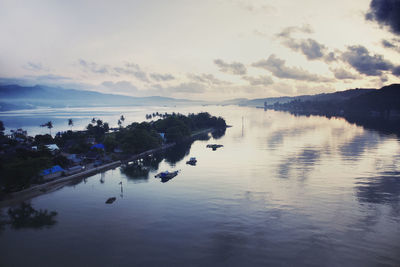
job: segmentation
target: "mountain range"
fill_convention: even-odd
[[[30,109],[40,107],[50,107],[54,108],[71,107],[104,106],[131,106],[156,105],[160,106],[167,105],[176,105],[202,103],[199,101],[193,101],[185,99],[177,99],[173,98],[156,96],[144,97],[135,97],[113,94],[107,94],[98,92],[72,89],[67,89],[56,87],[41,86],[39,85],[28,87],[16,85],[0,85],[0,111],[23,109]]]
[[[54,108],[71,107],[108,106],[162,106],[185,105],[211,104],[211,102],[197,101],[157,96],[143,97],[134,97],[122,95],[101,93],[99,92],[51,87],[38,85],[29,87],[17,85],[0,85],[0,111],[16,110],[21,109],[31,109],[39,107],[50,107]],[[394,84],[378,89],[352,89],[330,93],[325,93],[313,95],[304,95],[291,97],[287,96],[281,97],[251,99],[241,98],[228,100],[220,102],[213,102],[212,104],[260,107],[275,105],[275,108],[290,110],[295,106],[304,110],[309,109],[316,109],[317,103],[323,103],[323,106],[330,106],[336,110],[340,107],[342,109],[354,109],[357,105],[361,109],[378,109],[377,104],[382,110],[382,106],[387,105],[400,110],[399,104],[400,98],[400,84]]]

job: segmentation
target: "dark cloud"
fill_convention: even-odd
[[[400,35],[400,0],[372,0],[370,4],[370,8],[366,16],[367,20],[375,21],[381,25],[386,26],[394,33]]]
[[[169,74],[165,74],[151,73],[150,76],[153,80],[158,81],[168,81],[173,80],[176,78],[173,75]]]
[[[289,38],[287,40],[283,42],[284,44],[290,48],[295,51],[301,51],[309,60],[320,59],[324,57],[327,49],[323,44],[321,44],[314,40],[309,38],[308,39],[296,41],[296,40]]]
[[[400,66],[398,66],[392,69],[392,74],[396,76],[400,77]]]
[[[388,71],[393,68],[393,64],[387,60],[386,61],[382,55],[370,55],[369,51],[364,47],[360,45],[356,46],[349,46],[346,51],[342,54],[342,60],[348,63],[360,73],[370,76],[381,76],[383,71]]]
[[[249,81],[250,85],[257,86],[261,85],[262,86],[267,86],[273,84],[273,81],[271,77],[269,76],[260,76],[256,77],[246,76],[241,77],[245,80]]]
[[[295,27],[290,27],[286,28],[281,32],[276,35],[282,42],[282,44],[296,52],[300,52],[306,56],[310,60],[323,60],[327,62],[334,61],[336,57],[334,52],[329,52],[326,46],[313,39],[309,38],[305,39],[295,39],[291,37],[292,33],[299,31],[307,33],[311,33],[311,29],[307,26],[303,26],[303,28]]]
[[[381,42],[382,46],[386,48],[396,50],[394,51],[400,52],[400,39],[399,39],[394,38],[389,41],[390,40],[382,40]]]
[[[273,73],[273,75],[279,78],[299,80],[309,81],[316,82],[328,82],[332,81],[331,79],[319,76],[319,75],[309,73],[309,72],[301,68],[297,67],[289,67],[285,65],[285,60],[280,59],[276,57],[273,53],[266,61],[264,59],[252,64],[253,67],[262,68],[267,70]]]
[[[219,68],[220,71],[236,75],[245,75],[247,72],[247,70],[243,63],[237,62],[227,63],[220,59],[215,59],[214,62]]]
[[[396,46],[390,42],[386,40],[382,40],[382,45],[387,48],[395,48]]]
[[[204,74],[204,73],[199,75],[195,74],[187,74],[188,78],[195,82],[206,84],[210,86],[215,86],[228,85],[232,84],[230,82],[221,80],[215,77],[214,75],[210,74]]]
[[[331,69],[335,77],[336,78],[341,80],[350,79],[356,79],[358,78],[357,75],[352,74],[352,73],[345,70],[341,68],[337,69]]]

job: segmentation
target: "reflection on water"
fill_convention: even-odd
[[[387,204],[391,206],[398,211],[400,207],[400,172],[384,172],[379,175],[380,176],[372,177],[359,178],[359,182],[356,182],[357,195],[360,201],[364,202],[380,204]]]
[[[20,232],[4,222],[0,240],[0,265],[9,266],[115,266],[306,266],[400,266],[400,144],[397,136],[362,128],[343,119],[312,116],[294,116],[287,113],[240,107],[193,107],[189,109],[165,110],[185,113],[203,111],[226,118],[228,124],[233,126],[224,132],[207,135],[181,144],[162,153],[145,158],[130,169],[122,167],[95,175],[54,192],[31,199],[32,208],[36,210],[57,210],[57,223],[45,230],[26,228]],[[181,170],[175,178],[163,184],[154,175],[165,170]],[[213,151],[205,146],[213,143],[223,145],[223,149]],[[185,164],[193,156],[198,160],[195,167]],[[111,206],[103,202],[110,197],[118,197]],[[6,207],[2,212],[4,220],[9,221]],[[147,168],[144,174],[135,166],[143,166]],[[17,241],[24,239],[24,248]]]
[[[49,212],[48,210],[41,210],[43,209],[38,210],[34,209],[29,203],[22,202],[19,207],[15,208],[9,208],[7,212],[7,217],[0,218],[0,228],[4,229],[5,225],[9,224],[13,229],[17,229],[30,228],[39,229],[45,227],[49,227],[54,225],[58,222],[54,219],[57,215],[57,212],[53,211]]]
[[[213,139],[217,140],[221,138],[225,135],[226,129],[220,129],[211,133]]]

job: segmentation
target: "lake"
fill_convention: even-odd
[[[41,218],[28,224],[18,221],[0,226],[0,266],[381,266],[400,266],[400,152],[399,137],[366,129],[338,118],[295,116],[288,113],[252,108],[231,106],[222,107],[210,106],[206,107],[168,107],[53,110],[0,114],[0,120],[14,122],[11,127],[28,128],[31,135],[45,129],[35,126],[50,119],[56,121],[54,131],[68,129],[67,119],[71,117],[76,121],[75,129],[83,128],[93,116],[116,123],[121,113],[127,118],[125,124],[135,120],[144,120],[144,114],[152,112],[192,112],[207,111],[214,115],[224,117],[231,127],[224,132],[180,145],[158,156],[148,176],[130,177],[118,168],[75,182],[56,191],[36,197],[25,204],[25,210]],[[177,176],[164,183],[153,175],[165,170],[181,170]],[[223,144],[216,152],[205,146],[212,143]],[[8,207],[1,210],[3,222],[9,220]],[[191,156],[198,159],[196,167],[185,163]],[[109,197],[117,197],[113,204],[104,204]],[[17,212],[19,205],[10,208]],[[25,123],[29,118],[36,123]]]

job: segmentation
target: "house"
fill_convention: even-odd
[[[50,145],[45,145],[50,151],[53,155],[54,154],[59,151],[59,147],[55,144],[48,144]]]
[[[76,166],[74,166],[70,168],[68,168],[67,173],[69,175],[71,175],[82,171],[86,168],[84,166],[78,165]]]
[[[95,160],[99,158],[100,158],[100,156],[96,151],[93,150],[89,151],[87,154],[86,152],[86,157],[84,157],[88,160],[94,161]]]
[[[122,153],[123,151],[121,148],[117,147],[115,148],[114,149],[114,153]]]
[[[74,165],[80,164],[82,161],[82,159],[76,154],[70,154],[66,156],[68,160],[71,160],[69,161],[73,162]]]
[[[61,176],[65,171],[65,170],[58,165],[56,165],[48,169],[42,171],[40,174],[44,180],[48,180],[56,178]]]
[[[88,137],[86,141],[87,143],[88,144],[94,145],[96,141],[95,142],[95,138],[91,137],[89,137],[89,139]]]
[[[100,149],[105,150],[105,148],[103,144],[99,143],[99,144],[92,145],[90,149]]]
[[[165,138],[165,133],[159,133],[159,134],[163,141],[167,140]]]

